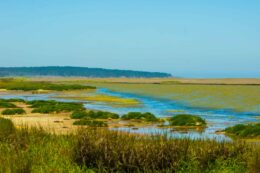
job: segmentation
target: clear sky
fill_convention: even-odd
[[[168,72],[181,77],[260,77],[260,0],[152,0],[5,0],[0,0],[0,66],[43,66],[60,65],[111,68]]]

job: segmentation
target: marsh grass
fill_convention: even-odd
[[[100,129],[91,129],[81,131],[78,135],[78,142],[74,149],[74,156],[75,160],[79,165],[83,165],[101,172],[152,172],[181,172],[186,173],[190,172],[194,173],[209,172],[235,172],[239,173],[246,172],[250,170],[258,170],[259,154],[259,149],[257,152],[254,147],[249,146],[244,143],[237,142],[231,143],[223,142],[219,143],[213,140],[202,140],[180,139],[169,139],[167,135],[163,136],[158,135],[146,136],[127,134],[116,131],[108,131]]]
[[[197,173],[221,173],[225,172],[230,173],[259,173],[260,150],[259,147],[236,141],[232,143],[224,142],[219,142],[212,140],[171,139],[165,134],[164,136],[158,135],[153,135],[145,136],[126,133],[127,132],[112,131],[96,128],[82,128],[77,133],[60,135],[53,133],[48,133],[39,127],[31,128],[25,126],[15,129],[11,121],[6,119],[0,118],[0,134],[2,134],[0,138],[0,173],[43,173],[50,172],[61,173],[68,172],[73,173],[96,172],[142,172]]]
[[[69,112],[76,111],[80,111],[85,109],[83,104],[82,103],[66,102],[60,102],[52,100],[44,101],[46,100],[36,100],[34,101],[30,101],[26,103],[32,106],[29,107],[33,108],[32,113],[45,113],[43,114],[52,113]]]
[[[73,123],[73,125],[78,125],[92,127],[108,127],[107,123],[103,121],[99,121],[93,120],[87,118],[83,118],[83,119],[78,120]]]
[[[171,126],[206,126],[206,124],[205,120],[200,117],[195,115],[183,114],[179,114],[177,115],[176,115],[170,118],[169,121]]]
[[[92,89],[96,89],[96,87],[90,86],[81,85],[75,84],[55,84],[48,82],[36,82],[19,79],[15,79],[9,78],[11,79],[0,79],[0,87],[1,89],[14,90],[32,91],[43,90],[63,91],[70,90],[75,90]]]
[[[101,82],[85,82],[85,84],[90,85],[94,85],[98,87],[104,87],[116,91],[128,93],[138,94],[163,99],[169,99],[195,107],[223,109],[229,109],[237,111],[242,111],[249,112],[260,113],[259,105],[260,101],[260,85],[250,86],[252,85],[202,85],[196,84],[192,85],[186,84],[149,84],[127,83],[117,83],[109,82],[111,83]]]
[[[104,111],[88,111],[82,110],[80,111],[76,111],[71,114],[71,118],[74,119],[88,118],[97,119],[118,119],[119,117],[119,115],[118,114]]]

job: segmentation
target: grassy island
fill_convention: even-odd
[[[173,116],[173,117],[169,119],[169,122],[171,126],[206,126],[206,124],[205,120],[200,117],[195,115],[183,114],[179,114],[175,116]]]
[[[260,123],[256,123],[258,124],[248,124],[246,125],[242,124],[238,124],[234,126],[226,128],[224,131],[229,134],[234,135],[239,137],[252,138],[257,138],[259,137],[260,139]]]

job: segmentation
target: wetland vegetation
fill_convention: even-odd
[[[1,115],[6,118],[0,118],[0,172],[12,172],[16,173],[25,172],[72,172],[76,173],[89,172],[163,172],[198,173],[202,172],[209,173],[225,172],[242,173],[246,172],[250,173],[254,173],[260,170],[259,165],[260,149],[258,144],[246,143],[239,140],[245,138],[259,138],[259,124],[239,125],[225,129],[226,134],[238,137],[230,141],[218,141],[214,139],[197,139],[183,138],[179,139],[171,137],[169,133],[164,135],[150,133],[146,135],[115,130],[119,127],[139,128],[148,125],[158,127],[154,125],[169,123],[170,128],[179,126],[188,127],[194,126],[205,127],[207,122],[198,114],[186,114],[178,110],[174,110],[173,115],[165,117],[158,117],[157,113],[131,111],[121,114],[97,110],[93,111],[86,108],[86,101],[94,101],[96,96],[98,102],[129,102],[136,99],[120,97],[121,94],[109,96],[98,93],[89,97],[85,100],[72,102],[49,100],[37,100],[29,101],[21,99],[0,99],[0,106],[2,113],[6,110],[15,112],[13,116],[9,116]],[[23,118],[30,114],[29,118],[33,116],[43,117],[54,116],[52,124],[65,129],[71,126],[77,130],[64,133],[54,132],[40,127],[19,125],[15,127],[11,120],[14,116]],[[70,99],[75,92],[65,90],[58,93]],[[162,98],[175,97],[175,93],[167,89],[168,95],[162,91]],[[18,109],[26,110],[26,115],[20,116],[15,114]],[[158,86],[159,91],[162,88],[161,84],[146,84],[149,86]],[[194,96],[199,93],[200,97],[202,91],[194,89]],[[187,89],[185,85],[182,91],[192,97],[192,93],[186,93]],[[57,83],[54,85],[70,85],[72,84]],[[162,85],[174,86],[176,84],[172,84],[167,83]],[[138,85],[140,92],[146,93],[142,91],[142,87]],[[63,118],[56,119],[59,115]],[[138,84],[128,84],[133,86]],[[201,98],[196,98],[199,102]],[[147,86],[143,85],[145,90]],[[115,128],[111,131],[108,129]],[[126,91],[130,88],[126,87]],[[176,128],[173,133],[176,133]],[[85,97],[83,94],[81,98]]]
[[[169,120],[171,126],[206,126],[206,121],[200,117],[195,115],[183,114],[178,114],[178,115],[171,117]]]
[[[119,117],[119,115],[115,113],[108,112],[102,111],[89,111],[84,110],[80,111],[76,111],[71,114],[71,118],[74,119],[88,118],[97,119],[118,119]]]
[[[15,79],[9,78],[5,78],[0,80],[0,89],[13,90],[33,91],[42,90],[60,91],[73,90],[95,89],[97,87],[89,86],[74,84],[56,84],[48,82],[35,82],[22,79]]]
[[[75,134],[58,135],[49,133],[38,127],[31,128],[25,127],[15,128],[11,120],[0,118],[0,159],[1,163],[0,168],[0,172],[7,172],[18,173],[25,172],[38,173],[53,172],[57,173],[68,172],[80,173],[95,172],[156,172],[199,173],[203,172],[207,173],[214,172],[244,173],[242,172],[255,173],[259,170],[260,154],[259,146],[251,145],[239,141],[229,142],[218,142],[211,140],[174,139],[159,135],[151,135],[145,136],[116,131],[110,131],[103,129],[87,128],[81,129]]]
[[[260,138],[260,123],[255,123],[257,124],[238,124],[234,126],[226,128],[224,131],[229,134],[234,135],[239,137],[248,138]]]
[[[21,115],[26,113],[24,109],[20,108],[17,108],[13,109],[6,109],[2,111],[2,115]]]

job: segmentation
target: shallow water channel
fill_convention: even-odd
[[[208,127],[204,131],[200,132],[193,130],[189,130],[181,131],[168,128],[166,129],[161,129],[154,126],[145,127],[141,128],[133,128],[125,127],[115,128],[118,130],[122,130],[137,133],[166,133],[173,137],[182,138],[186,137],[195,139],[200,138],[207,138],[219,140],[231,140],[230,138],[222,134],[216,134],[215,132],[230,126],[241,123],[254,122],[260,121],[255,117],[259,115],[247,112],[236,112],[231,110],[219,109],[212,109],[193,107],[184,104],[176,101],[168,100],[161,99],[133,94],[124,93],[116,92],[109,90],[105,88],[101,88],[96,91],[97,94],[102,94],[119,97],[126,98],[132,98],[137,100],[141,103],[140,106],[136,107],[127,106],[127,107],[114,106],[113,104],[108,104],[100,102],[93,102],[95,101],[88,102],[86,101],[85,107],[89,109],[108,111],[117,113],[121,115],[128,112],[150,112],[154,114],[159,117],[164,117],[182,113],[193,114],[199,115],[207,121]],[[21,98],[27,100],[46,100],[69,101],[74,101],[74,100],[55,98],[56,93],[40,94],[9,94],[11,93],[5,94],[1,93],[0,98]]]

